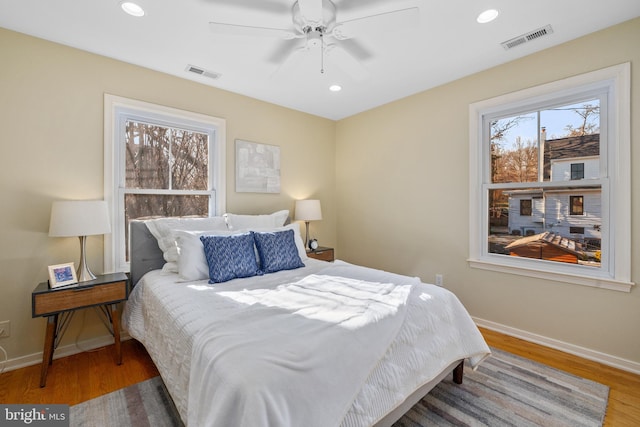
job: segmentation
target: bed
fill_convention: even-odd
[[[451,291],[408,277],[338,261],[332,263],[306,258],[297,223],[284,225],[280,216],[239,216],[192,225],[181,231],[184,220],[169,218],[162,235],[153,221],[132,221],[130,228],[132,292],[123,312],[123,324],[131,336],[142,343],[155,363],[184,423],[189,426],[390,426],[446,376],[453,374],[455,382],[461,382],[464,360],[474,369],[491,352],[464,307]],[[219,273],[209,269],[209,278],[205,278],[207,266],[222,264],[211,243],[238,240],[239,235],[251,235],[255,243],[252,254],[265,272],[208,283]],[[281,258],[295,258],[294,251],[301,262],[296,268],[279,268]],[[278,246],[273,259],[273,242],[286,234],[288,255]]]

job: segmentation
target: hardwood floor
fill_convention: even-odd
[[[123,364],[116,365],[113,345],[55,360],[49,368],[46,387],[40,388],[39,384],[41,364],[6,372],[0,375],[0,403],[65,404],[73,405],[108,393],[158,375],[158,371],[142,345],[134,340],[122,341]]]
[[[122,343],[123,357],[123,365],[117,366],[114,362],[113,345],[108,347],[55,360],[49,371],[46,388],[39,388],[40,364],[0,374],[0,403],[57,403],[76,404],[156,376],[158,372],[142,345],[134,340],[129,340]],[[610,386],[609,402],[604,425],[608,427],[640,426],[640,375],[636,375],[614,368],[485,329],[480,329],[489,345]]]

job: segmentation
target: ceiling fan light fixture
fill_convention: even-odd
[[[323,30],[320,26],[319,28],[305,30],[307,39],[307,47],[310,48],[322,47],[323,42],[322,41],[323,34]]]
[[[329,86],[329,90],[333,92],[338,92],[342,90],[342,86],[341,86],[337,84],[333,84]]]
[[[124,1],[119,4],[120,5],[123,11],[128,14],[135,17],[141,17],[145,15],[145,12],[143,8],[134,2]]]
[[[491,22],[497,18],[499,14],[499,11],[495,9],[488,9],[478,15],[477,19],[477,22],[482,24]]]

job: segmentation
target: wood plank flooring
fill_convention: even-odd
[[[65,404],[73,405],[100,396],[158,375],[158,371],[142,345],[134,340],[122,341],[123,364],[115,365],[114,345],[54,360],[48,371],[46,387],[40,388],[39,384],[41,368],[40,364],[6,372],[0,375],[0,403]]]
[[[0,374],[0,403],[57,403],[76,404],[156,376],[158,372],[142,345],[134,340],[123,341],[123,365],[117,366],[114,361],[113,345],[104,348],[55,360],[49,371],[46,388],[39,388],[40,364]],[[489,345],[610,386],[609,402],[604,425],[608,427],[640,426],[640,376],[565,353],[485,329],[480,329]]]

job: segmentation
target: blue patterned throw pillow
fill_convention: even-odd
[[[255,243],[260,259],[261,270],[265,273],[271,273],[283,270],[288,270],[305,267],[300,257],[295,243],[293,230],[286,230],[275,232],[254,232]]]
[[[253,232],[248,233],[228,236],[218,236],[210,235],[200,236],[203,246],[209,269],[209,283],[213,284],[223,282],[237,278],[249,277],[261,274],[256,259],[254,248],[254,243]]]

